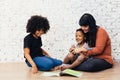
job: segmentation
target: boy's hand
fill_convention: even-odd
[[[31,68],[31,72],[34,74],[38,72],[38,70],[36,66],[35,66]]]

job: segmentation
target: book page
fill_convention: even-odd
[[[59,76],[60,72],[44,72],[39,76]]]

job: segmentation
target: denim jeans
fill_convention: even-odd
[[[103,70],[110,68],[112,68],[113,65],[109,63],[103,59],[93,58],[94,57],[90,57],[88,58],[79,65],[76,67],[72,69],[83,71],[91,72],[95,72]]]
[[[57,66],[62,64],[62,61],[60,60],[55,59],[50,57],[44,56],[40,57],[37,57],[33,58],[33,60],[37,66],[38,70],[44,71],[48,71]],[[26,62],[29,67],[31,67],[30,63],[28,62]]]

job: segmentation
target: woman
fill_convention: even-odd
[[[79,26],[80,25],[82,30],[84,31],[86,38],[86,40],[88,44],[91,48],[92,49],[85,49],[84,47],[80,49],[79,50],[79,54],[81,51],[84,55],[85,56],[89,56],[89,57],[76,67],[74,69],[83,71],[92,72],[104,70],[110,68],[112,68],[113,64],[113,61],[111,53],[111,41],[108,34],[104,29],[99,26],[96,25],[96,22],[94,18],[91,14],[86,13],[80,18],[79,22]],[[69,68],[69,65],[68,67],[65,65],[63,65],[62,68],[63,69]]]

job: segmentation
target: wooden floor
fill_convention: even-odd
[[[44,72],[39,71],[37,74],[34,74],[30,73],[29,68],[25,65],[27,64],[20,62],[22,63],[0,63],[0,80],[119,80],[120,78],[120,63],[115,63],[115,66],[111,69],[106,70],[99,72],[92,73],[88,72],[83,72],[83,75],[79,78],[67,76],[61,77],[45,77],[41,76],[43,77],[39,76]]]

